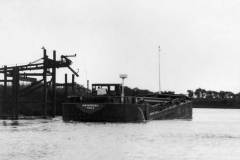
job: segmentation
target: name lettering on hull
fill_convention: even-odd
[[[100,110],[103,108],[103,105],[95,104],[80,104],[76,107],[78,108],[83,112],[90,114]]]

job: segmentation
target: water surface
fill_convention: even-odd
[[[0,120],[0,160],[92,160],[98,160],[102,159],[107,160],[177,160],[239,160],[240,154],[240,110],[232,109],[193,109],[193,120],[189,121],[185,120],[173,120],[151,121],[147,123],[63,123],[60,116],[52,120],[19,120],[17,125],[11,125],[12,121]]]

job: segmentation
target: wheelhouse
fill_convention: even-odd
[[[103,96],[101,95],[110,96],[120,96],[121,94],[121,86],[122,86],[121,84],[117,84],[113,83],[112,84],[106,83],[95,83],[97,84],[92,84],[92,95],[97,96]]]

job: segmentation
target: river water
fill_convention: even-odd
[[[145,123],[66,123],[62,122],[61,117],[56,118],[52,120],[45,120],[41,119],[35,120],[19,120],[17,125],[11,125],[12,121],[0,120],[0,160],[104,160],[195,160],[239,160],[240,156],[240,110],[230,109],[193,109],[193,120],[172,120],[152,121]]]

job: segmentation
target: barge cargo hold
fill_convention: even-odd
[[[72,121],[95,122],[141,122],[150,120],[177,119],[192,119],[192,103],[187,97],[180,95],[161,95],[135,96],[120,96],[121,90],[121,84],[92,84],[92,94],[85,96],[74,96],[68,97],[68,101],[62,104],[63,110],[63,121]]]

